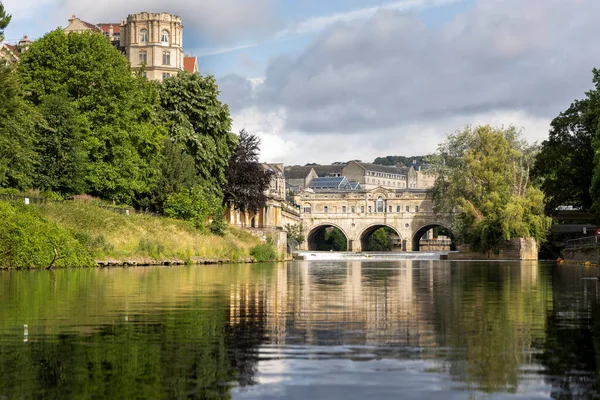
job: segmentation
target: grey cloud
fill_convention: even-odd
[[[231,112],[235,114],[253,102],[253,88],[251,82],[247,79],[239,75],[231,74],[218,79],[219,88],[221,89],[220,100],[228,104]]]
[[[427,121],[459,115],[472,115],[494,112],[523,111],[535,117],[551,118],[591,86],[591,68],[600,65],[600,58],[595,50],[600,27],[594,17],[600,14],[600,3],[596,0],[480,0],[472,10],[438,30],[427,29],[414,14],[382,11],[364,23],[339,25],[322,34],[306,51],[294,58],[286,57],[272,61],[267,71],[265,83],[259,87],[256,96],[259,107],[266,111],[282,107],[286,110],[288,129],[307,132],[364,132],[369,129],[386,129],[400,124]]]
[[[68,17],[74,13],[84,19],[89,18],[90,22],[101,21],[119,21],[129,14],[145,11],[152,12],[170,12],[181,16],[185,27],[191,27],[214,40],[225,42],[240,38],[259,37],[276,30],[280,27],[275,14],[276,8],[276,0],[203,0],[199,1],[179,0],[172,0],[168,2],[156,0],[130,0],[126,1],[118,0],[64,0],[56,13],[56,17],[60,17],[65,21],[59,22],[65,24]]]

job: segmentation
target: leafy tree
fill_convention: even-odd
[[[228,106],[220,102],[218,98],[219,92],[214,76],[203,77],[198,74],[182,72],[177,75],[165,80],[161,88],[161,103],[164,110],[170,137],[176,142],[184,145],[187,153],[194,158],[198,175],[212,190],[219,191],[225,185],[228,162],[237,144],[236,136],[231,133],[231,121]]]
[[[36,148],[39,155],[39,162],[36,169],[36,187],[45,190],[49,190],[66,194],[73,194],[84,193],[87,189],[85,181],[87,170],[87,152],[83,145],[83,141],[89,134],[87,121],[79,115],[74,105],[68,98],[58,95],[48,95],[42,102],[39,107],[43,120],[37,130],[37,144]]]
[[[222,199],[206,186],[200,185],[196,185],[189,189],[181,189],[179,192],[169,195],[164,206],[164,211],[167,216],[181,219],[189,221],[198,229],[209,229],[211,225],[211,219],[218,221],[222,220],[223,211],[221,203]]]
[[[0,42],[4,40],[4,30],[8,25],[10,22],[12,17],[11,15],[6,13],[4,6],[2,2],[0,2]]]
[[[16,188],[23,190],[31,187],[33,182],[32,178],[37,160],[37,156],[34,149],[34,134],[35,126],[39,119],[36,109],[24,100],[24,95],[18,74],[15,73],[12,65],[0,63],[0,187]]]
[[[532,176],[540,181],[542,190],[546,197],[546,213],[552,213],[560,206],[573,206],[589,210],[593,202],[590,190],[594,173],[593,163],[595,153],[593,143],[597,133],[600,120],[600,96],[598,95],[600,74],[599,70],[594,70],[594,81],[596,88],[586,94],[586,98],[582,100],[575,100],[566,111],[562,112],[552,122],[548,140],[542,142],[541,151],[537,156]]]
[[[367,243],[368,246],[366,250],[369,251],[381,251],[385,252],[388,251],[392,251],[392,242],[390,237],[390,233],[391,233],[389,228],[381,228],[377,230],[368,238]]]
[[[536,149],[525,142],[515,128],[499,129],[488,126],[481,126],[474,128],[470,127],[449,136],[432,159],[434,171],[439,175],[433,188],[434,206],[436,213],[446,213],[453,218],[453,232],[457,233],[457,239],[470,245],[474,250],[487,251],[496,249],[505,241],[513,238],[528,237],[544,240],[552,219],[543,214],[544,204],[544,194],[538,189],[533,187],[529,179],[529,172],[534,160]]]
[[[302,224],[295,224],[287,223],[284,228],[287,234],[287,244],[289,248],[294,249],[298,246],[305,241],[305,236],[303,230]]]
[[[227,182],[224,187],[223,191],[224,195],[224,204],[232,204],[236,209],[245,211],[250,210],[255,211],[263,207],[267,201],[267,197],[265,193],[269,186],[273,173],[272,171],[266,171],[258,161],[260,139],[254,135],[248,133],[243,129],[239,136],[239,143],[230,158],[227,170]]]
[[[413,162],[420,163],[424,163],[427,156],[411,156],[407,157],[403,156],[387,156],[385,157],[377,157],[373,163],[383,165],[394,166],[400,163],[401,164],[407,166],[412,165]]]
[[[157,181],[159,174],[160,151],[165,133],[157,118],[158,96],[157,86],[145,79],[134,77],[126,59],[103,35],[92,33],[73,33],[66,36],[62,30],[56,30],[33,43],[21,59],[20,70],[29,100],[37,106],[43,105],[49,96],[59,96],[78,113],[77,126],[84,127],[81,139],[82,148],[87,155],[87,169],[85,181],[90,194],[122,202],[132,202],[134,198],[148,192]],[[65,128],[60,126],[63,119],[48,121],[47,134],[59,132]],[[58,122],[59,126],[51,126]]]

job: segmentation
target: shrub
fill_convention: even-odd
[[[251,256],[258,262],[263,262],[274,261],[278,259],[277,251],[275,246],[271,239],[266,241],[268,242],[259,244],[253,247],[250,251]]]

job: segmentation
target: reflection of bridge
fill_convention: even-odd
[[[425,189],[385,189],[380,187],[373,190],[301,192],[293,199],[301,207],[301,218],[307,240],[304,246],[305,250],[316,250],[316,241],[322,230],[331,227],[338,228],[346,237],[349,251],[359,252],[366,248],[368,238],[377,230],[383,227],[391,228],[398,237],[396,251],[418,251],[421,238],[434,227],[449,227],[449,219],[434,215],[432,198]]]

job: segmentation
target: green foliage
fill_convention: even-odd
[[[160,152],[165,132],[158,120],[158,90],[155,84],[133,76],[126,59],[103,35],[90,33],[65,34],[60,30],[56,30],[33,43],[23,56],[19,68],[29,100],[35,105],[46,108],[59,103],[60,109],[58,113],[45,112],[50,117],[39,134],[45,139],[41,142],[43,151],[49,147],[59,154],[54,157],[67,157],[69,164],[64,176],[56,176],[55,168],[45,172],[51,175],[41,178],[42,183],[60,186],[60,181],[68,181],[71,173],[77,175],[81,172],[81,156],[87,155],[87,166],[84,180],[90,194],[100,197],[130,204],[136,197],[149,192],[158,179],[159,174]],[[60,149],[55,145],[63,139],[68,139]]]
[[[322,229],[314,234],[313,240],[317,247],[315,250],[322,251],[347,251],[347,239],[342,231],[335,227],[327,227],[329,228]]]
[[[528,145],[514,128],[499,129],[488,126],[480,126],[475,128],[467,127],[462,131],[449,136],[432,159],[433,169],[438,175],[433,191],[434,201],[434,208],[437,213],[452,213],[453,223],[452,231],[456,234],[459,241],[469,244],[474,250],[487,251],[496,249],[506,240],[519,237],[532,237],[544,241],[552,219],[544,215],[544,194],[538,189],[533,187],[529,179],[529,172],[535,156],[536,148]]]
[[[367,247],[366,251],[380,251],[384,252],[392,250],[392,241],[390,237],[391,230],[388,228],[380,228],[375,231],[367,240]]]
[[[377,157],[373,163],[383,165],[394,166],[400,163],[405,166],[412,165],[414,161],[418,164],[425,162],[426,156],[411,156],[407,157],[403,156],[387,156],[385,157]]]
[[[189,189],[183,189],[176,193],[169,195],[164,205],[165,215],[170,217],[182,219],[191,222],[196,228],[204,230],[208,228],[210,224],[209,218],[222,216],[223,212],[221,204],[221,199],[205,185],[196,185]],[[213,228],[218,230],[218,227]]]
[[[215,79],[211,76],[203,77],[198,74],[183,72],[164,81],[161,87],[161,101],[170,136],[175,142],[183,144],[187,153],[194,158],[198,176],[213,190],[220,191],[226,182],[226,172],[229,160],[237,144],[236,136],[230,132],[231,128],[231,121],[228,106],[220,102],[218,98],[219,92]]]
[[[268,238],[267,242],[259,244],[253,247],[250,251],[250,255],[258,262],[264,262],[275,261],[278,259],[277,250],[274,243],[272,239]]]
[[[12,65],[0,62],[0,187],[7,187],[21,189],[30,188],[33,183],[32,179],[37,161],[37,156],[34,150],[34,130],[36,124],[39,120],[37,111],[29,103],[24,100],[24,94],[19,77]]]
[[[284,228],[287,234],[288,243],[291,241],[295,242],[297,246],[305,241],[305,237],[303,229],[302,224],[293,224],[287,223]]]
[[[600,105],[599,84],[600,74],[599,70],[594,70],[594,77],[595,89],[588,92],[583,100],[575,100],[566,111],[562,112],[552,121],[548,139],[542,143],[540,152],[537,156],[532,175],[541,182],[540,186],[546,197],[546,212],[554,213],[559,206],[573,206],[589,210],[593,202],[591,193],[592,181],[595,172],[591,165],[595,152],[599,145],[593,140],[597,136],[600,119]],[[599,196],[595,193],[594,198]]]
[[[7,27],[11,20],[12,16],[5,11],[4,6],[2,2],[0,2],[0,42],[4,40],[4,29]]]
[[[59,256],[54,265],[58,267],[80,267],[93,266],[94,262],[90,254],[70,232],[43,218],[34,206],[27,206],[21,203],[12,203],[0,202],[0,268],[44,268],[50,266],[55,256],[55,250]]]

